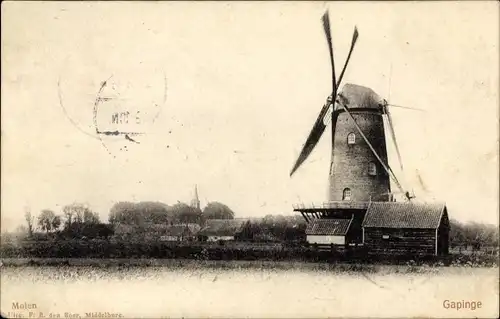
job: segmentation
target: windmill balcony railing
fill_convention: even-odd
[[[312,202],[307,204],[303,203],[294,204],[292,205],[294,209],[298,209],[317,208],[329,208],[333,206],[334,205],[333,202],[328,202],[318,203]]]
[[[371,201],[347,201],[332,201],[322,202],[300,203],[292,204],[293,210],[319,209],[325,209],[348,208],[367,208]]]

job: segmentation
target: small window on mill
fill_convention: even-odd
[[[352,132],[347,135],[347,141],[349,145],[354,144],[355,144],[356,139],[356,135]]]
[[[377,173],[377,168],[375,163],[371,162],[370,161],[368,168],[368,174],[372,176],[375,176]]]
[[[342,199],[346,201],[352,200],[351,199],[351,192],[350,188],[345,188],[343,191],[343,195]]]

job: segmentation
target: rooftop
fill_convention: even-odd
[[[192,235],[196,232],[191,228],[186,225],[183,225],[180,224],[176,225],[169,225],[165,230],[165,235],[176,236],[184,236],[189,234]]]
[[[337,100],[342,103],[350,109],[361,108],[365,108],[380,109],[383,99],[370,88],[350,83],[346,83],[343,87],[338,96]],[[335,109],[342,109],[339,105]]]
[[[397,228],[412,228],[435,229],[439,227],[441,218],[446,212],[446,208],[445,204],[431,203],[397,202],[372,202],[369,206],[362,225],[364,227]]]
[[[200,230],[199,235],[210,236],[233,236],[242,231],[244,226],[249,220],[243,219],[210,219],[212,220],[207,220],[205,226]]]
[[[306,231],[306,235],[345,235],[347,232],[352,219],[317,219],[312,221],[307,226]]]

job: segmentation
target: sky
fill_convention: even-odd
[[[331,137],[328,129],[314,151],[291,179],[288,174],[332,86],[328,52],[320,17],[329,9],[337,71],[343,67],[355,25],[361,34],[342,82],[367,86],[392,103],[426,110],[421,112],[392,108],[392,115],[405,170],[400,171],[392,142],[388,142],[389,163],[406,189],[413,190],[417,200],[446,202],[450,218],[498,224],[498,155],[499,19],[497,2],[333,2],[252,2],[238,3],[150,2],[144,3],[4,2],[2,6],[2,85],[1,134],[2,138],[1,217],[2,229],[11,229],[22,223],[25,208],[36,214],[46,208],[60,212],[63,206],[74,202],[86,202],[106,220],[110,207],[117,201],[159,201],[171,204],[190,201],[197,183],[202,207],[209,201],[221,201],[233,209],[240,218],[273,214],[293,215],[292,203],[326,202]],[[95,129],[143,133],[129,137],[97,135]],[[113,113],[129,111],[129,124],[112,123]]]

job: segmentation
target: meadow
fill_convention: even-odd
[[[52,242],[25,242],[21,245],[3,245],[1,251],[1,309],[12,309],[12,302],[23,301],[37,305],[37,311],[62,317],[79,316],[84,319],[89,313],[120,315],[127,318],[190,317],[270,317],[285,318],[308,317],[425,317],[434,316],[450,318],[459,317],[495,317],[498,306],[498,255],[482,252],[466,253],[454,252],[445,259],[389,258],[349,258],[335,253],[298,246],[269,243],[228,243],[221,245],[214,243],[155,243],[71,240]],[[446,300],[473,300],[482,302],[484,308],[459,312],[443,307]]]
[[[398,265],[360,265],[296,262],[164,260],[147,260],[148,266],[123,263],[107,264],[97,261],[94,265],[24,266],[3,266],[1,273],[1,310],[10,309],[15,301],[37,304],[37,311],[56,314],[73,313],[85,318],[85,313],[96,312],[120,314],[127,318],[192,317],[263,317],[286,318],[309,317],[447,317],[495,317],[498,310],[498,268],[481,268]],[[458,311],[444,308],[444,300],[474,300],[482,302],[482,309]]]

